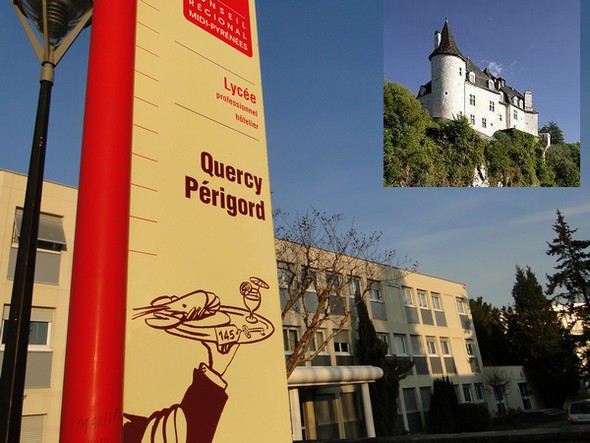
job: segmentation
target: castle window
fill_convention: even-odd
[[[469,96],[469,101],[470,105],[471,105],[475,106],[476,102],[475,104],[475,95],[471,94]]]
[[[470,123],[471,125],[475,125],[475,116],[474,114],[470,114]]]
[[[499,120],[499,121],[503,121],[503,117],[502,114],[498,114]]]
[[[463,76],[462,67],[459,67],[459,75],[462,76]]]
[[[473,72],[469,72],[468,77],[469,75],[469,80],[471,83],[475,83],[475,73]]]
[[[490,101],[489,104],[489,110],[491,111],[495,111],[495,105],[494,101]]]
[[[482,118],[482,127],[485,128],[487,127],[487,122],[486,118]]]
[[[514,120],[518,120],[518,113],[515,109],[513,114]]]
[[[488,80],[488,88],[493,90],[494,88],[494,84],[493,80],[489,79],[491,80]]]

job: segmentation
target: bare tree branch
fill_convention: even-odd
[[[325,350],[327,345],[341,333],[351,329],[351,316],[357,303],[365,298],[372,289],[372,283],[391,279],[391,268],[396,255],[394,250],[379,250],[380,231],[368,235],[360,232],[353,226],[341,229],[342,214],[330,215],[313,209],[305,214],[292,217],[279,210],[275,212],[275,243],[279,272],[283,324],[301,326],[302,331],[287,360],[287,372],[288,376],[300,364],[312,360]],[[407,272],[415,271],[417,264],[404,257],[403,264],[409,265],[408,269],[398,269],[399,260],[396,267],[400,278]]]

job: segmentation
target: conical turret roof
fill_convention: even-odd
[[[429,61],[433,56],[441,54],[454,55],[459,57],[464,60],[467,58],[461,53],[456,44],[453,36],[447,18],[443,27],[441,34],[441,40],[439,46],[429,55]]]

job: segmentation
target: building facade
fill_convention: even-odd
[[[31,326],[25,383],[21,443],[38,442],[57,442],[59,438],[60,417],[71,277],[77,193],[77,189],[45,181],[44,183],[35,274],[35,282],[32,307]],[[5,321],[8,317],[11,297],[26,184],[26,176],[0,170],[0,301],[3,316],[0,331],[2,342],[0,346],[0,366],[4,354],[5,332]]]
[[[401,433],[427,431],[433,380],[447,376],[454,383],[459,401],[487,405],[482,364],[464,284],[413,272],[409,272],[372,262],[371,266],[355,266],[356,273],[343,271],[337,280],[341,290],[331,297],[343,299],[343,304],[330,320],[316,330],[311,352],[315,352],[321,342],[327,337],[335,335],[318,356],[302,365],[312,374],[314,367],[320,375],[325,367],[354,368],[356,363],[357,320],[354,307],[355,294],[363,293],[369,313],[379,338],[387,344],[389,354],[397,357],[398,361],[412,360],[414,365],[400,385],[396,429]],[[367,436],[366,421],[372,418],[367,416],[365,384],[372,382],[366,378],[352,381],[332,379],[328,382],[319,378],[308,377],[305,385],[298,383],[297,369],[289,379],[294,426],[294,440],[324,438],[348,438]],[[283,327],[286,359],[290,356],[297,342],[305,331],[308,316],[319,294],[329,283],[313,283],[284,318]],[[294,268],[289,268],[277,247],[282,303],[284,308],[289,300],[291,274]],[[316,270],[313,276],[315,280],[333,280],[335,275]],[[343,323],[338,314],[343,314],[350,309],[350,318]],[[362,275],[359,270],[367,270],[369,275]]]
[[[436,31],[434,35],[434,49],[429,58],[431,65],[431,80],[420,88],[417,98],[433,118],[452,120],[462,116],[466,117],[473,129],[490,138],[496,131],[513,128],[537,136],[538,132],[538,114],[533,104],[533,95],[531,91],[520,92],[506,83],[505,79],[495,75],[487,68],[482,70],[458,49],[447,19],[441,32]]]

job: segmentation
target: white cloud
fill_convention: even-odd
[[[503,70],[504,66],[501,64],[494,61],[489,61],[491,62],[488,62],[487,68],[493,75],[497,77],[502,75]]]

